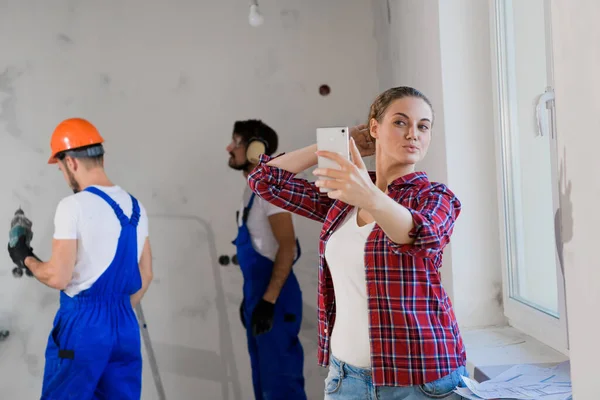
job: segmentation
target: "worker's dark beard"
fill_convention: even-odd
[[[66,167],[66,172],[69,179],[69,183],[72,189],[75,194],[81,191],[80,186],[78,182],[76,180],[73,174],[69,169],[70,168]]]
[[[232,169],[240,171],[247,171],[251,165],[249,161],[247,161],[241,164],[236,164],[235,161],[235,157],[231,152],[230,154],[229,165]]]

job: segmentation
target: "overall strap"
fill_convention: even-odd
[[[253,205],[254,200],[256,195],[257,194],[253,193],[252,194],[249,201],[247,206],[244,208],[242,220],[244,225],[245,224],[246,224],[248,218],[249,212]]]
[[[120,207],[111,197],[101,190],[95,187],[90,186],[83,190],[97,195],[106,201],[111,207],[114,211],[117,217],[120,221],[122,226],[126,225],[129,221],[129,220]],[[139,215],[139,210],[138,213]],[[139,216],[138,219],[139,221]]]
[[[138,200],[130,194],[130,195],[132,202],[132,214],[130,218],[130,223],[135,227],[137,227],[140,219],[140,208]]]

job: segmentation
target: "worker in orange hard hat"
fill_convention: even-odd
[[[36,278],[46,285],[60,290],[60,307],[56,315],[45,353],[46,359],[41,398],[64,399],[74,396],[81,399],[141,399],[142,362],[140,331],[134,309],[145,293],[152,279],[151,251],[148,236],[148,218],[144,207],[138,200],[109,180],[104,169],[104,140],[94,125],[82,118],[72,118],[59,123],[52,136],[50,164],[57,164],[74,193],[60,201],[54,218],[55,226],[51,259],[45,263],[35,256],[23,237],[14,248],[9,246],[9,253],[15,264],[27,266]]]
[[[102,144],[104,140],[94,125],[82,118],[71,118],[60,123],[55,129],[51,139],[51,156],[48,162],[50,164],[54,164],[58,162],[57,155],[64,157],[69,153],[76,152],[93,157],[103,155],[104,153]]]

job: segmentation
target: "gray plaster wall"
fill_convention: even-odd
[[[370,103],[388,79],[389,69],[384,66],[387,48],[377,41],[387,34],[375,21],[387,22],[385,2],[349,0],[266,0],[259,2],[266,21],[258,30],[249,26],[247,3],[239,0],[198,1],[184,0],[104,0],[0,0],[0,159],[4,189],[0,193],[0,224],[8,230],[12,214],[20,205],[34,222],[34,248],[41,258],[49,258],[55,206],[70,191],[56,167],[47,165],[50,135],[58,122],[72,116],[84,117],[95,123],[106,140],[106,167],[111,178],[144,202],[150,216],[150,235],[154,251],[155,279],[142,304],[168,399],[252,399],[250,372],[244,333],[237,316],[241,296],[241,275],[236,265],[220,266],[216,260],[221,254],[233,255],[234,216],[245,182],[240,174],[228,169],[226,148],[235,119],[261,118],[280,133],[280,151],[287,151],[313,143],[317,126],[360,123],[366,119]],[[0,399],[39,399],[44,365],[44,348],[58,304],[58,292],[32,279],[13,279],[10,259],[5,254],[0,272],[0,329],[10,329],[10,338],[0,343]],[[326,370],[316,366],[316,302],[318,225],[298,218],[297,227],[304,255],[295,268],[304,292],[304,318],[301,339],[305,349],[306,389],[311,399],[321,398]],[[157,398],[150,370],[145,362],[143,399]],[[317,88],[326,83],[333,89],[328,97],[320,97]]]

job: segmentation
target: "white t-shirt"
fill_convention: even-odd
[[[357,223],[357,209],[355,208],[349,214],[346,219],[330,237],[326,243],[325,256],[332,278],[335,293],[336,313],[335,323],[331,335],[331,352],[337,358],[351,365],[362,368],[371,368],[368,303],[364,257],[364,250],[367,238],[374,226],[375,222],[359,227]]]
[[[106,270],[113,260],[121,230],[120,222],[112,208],[104,199],[97,195],[86,191],[83,191],[60,200],[56,210],[54,222],[55,226],[54,239],[60,240],[71,239],[77,239],[77,257],[72,279],[65,290],[66,294],[72,297],[82,291],[91,287],[94,283]],[[101,186],[94,186],[103,191],[119,205],[127,217],[131,217],[132,211],[132,202],[129,194],[118,186],[107,187]],[[138,198],[140,209],[140,220],[137,227],[138,261],[140,260],[146,237],[148,236],[148,218],[145,209]]]
[[[274,262],[279,246],[279,245],[272,231],[268,217],[280,213],[289,211],[284,210],[269,203],[255,194],[253,205],[248,216],[247,225],[252,241],[253,247],[258,253]],[[238,221],[238,226],[242,226],[243,212],[244,208],[248,203],[252,194],[251,189],[247,186],[244,188],[243,199],[239,212]]]

